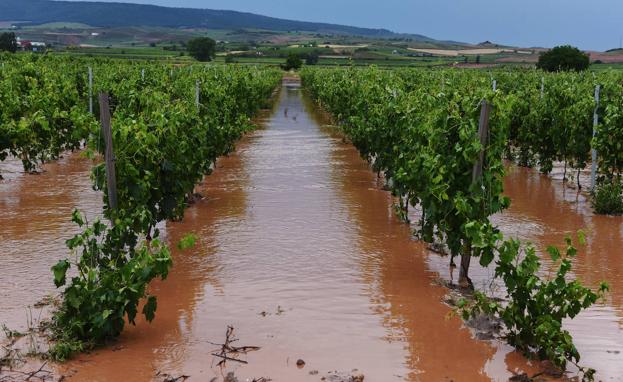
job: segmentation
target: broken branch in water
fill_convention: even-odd
[[[30,381],[36,379],[41,381],[45,381],[49,379],[52,373],[44,368],[47,364],[47,361],[41,365],[39,369],[31,372],[25,372],[17,370],[5,370],[8,374],[0,377],[0,382],[26,381]],[[16,379],[15,375],[19,375],[21,377]],[[0,368],[0,374],[2,371]]]
[[[243,360],[238,359],[229,357],[225,355],[214,353],[211,355],[222,358],[222,360],[216,365],[221,366],[219,365],[223,364],[228,360],[237,362],[245,364],[248,364],[248,362]]]
[[[234,336],[234,329],[231,325],[227,327],[225,342],[222,344],[211,343],[215,345],[220,346],[220,350],[217,354],[216,352],[212,353],[213,356],[221,358],[217,365],[218,366],[224,366],[227,360],[232,361],[243,363],[243,364],[247,364],[249,362],[235,358],[240,354],[245,354],[251,351],[256,351],[261,349],[257,346],[244,346],[236,347],[231,344],[239,340]]]
[[[47,361],[45,361],[38,370],[32,372],[28,374],[28,376],[26,379],[26,381],[28,381],[39,373],[45,373],[50,374],[50,372],[46,370],[43,370],[43,368],[47,365]]]
[[[159,370],[156,376],[162,378],[162,382],[177,382],[184,381],[191,377],[188,375],[183,375],[176,377],[166,373],[161,373]]]

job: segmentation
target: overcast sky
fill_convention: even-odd
[[[538,46],[549,47],[562,44],[572,44],[584,49],[604,50],[619,47],[623,31],[623,0],[129,0],[129,2],[181,7],[226,9],[250,12],[276,17],[299,20],[335,23],[366,27],[384,28],[399,32],[423,34],[433,38],[474,43],[490,40],[499,43],[525,47]]]

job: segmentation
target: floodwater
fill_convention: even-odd
[[[442,301],[446,290],[435,282],[438,277],[449,277],[447,262],[411,238],[411,228],[394,218],[391,198],[352,146],[344,142],[318,113],[296,84],[286,84],[272,113],[261,122],[262,128],[243,139],[235,153],[218,161],[216,171],[196,188],[205,198],[189,208],[183,222],[168,222],[163,232],[172,245],[189,232],[200,238],[195,249],[174,252],[174,267],[167,281],[153,283],[150,291],[158,296],[156,319],[151,325],[139,320],[136,327],[129,327],[116,342],[58,368],[71,381],[139,381],[162,380],[157,374],[190,375],[190,380],[207,381],[233,370],[241,381],[264,377],[277,381],[318,381],[330,371],[348,372],[358,368],[368,381],[505,381],[515,372],[536,372],[540,370],[501,342],[477,340]],[[0,185],[0,248],[1,284],[0,321],[19,325],[25,307],[53,290],[49,267],[66,253],[63,243],[71,234],[70,214],[74,206],[94,212],[101,208],[100,196],[89,189],[88,162],[73,154],[55,164],[47,165],[45,174],[20,176]],[[506,185],[514,207],[495,219],[504,229],[540,244],[559,243],[561,233],[589,226],[589,251],[578,258],[576,274],[592,286],[602,279],[610,280],[613,291],[609,300],[570,325],[588,366],[598,367],[603,379],[616,379],[621,355],[614,352],[622,346],[620,274],[623,261],[618,255],[623,242],[620,219],[593,217],[585,204],[567,200],[553,181],[522,169],[512,170]],[[258,346],[262,348],[241,358],[249,364],[228,362],[225,369],[215,366],[219,360],[211,355],[224,340],[228,324],[234,327],[238,346]],[[474,269],[474,279],[484,280],[489,272]],[[295,363],[299,358],[307,363],[301,370]]]
[[[511,166],[507,170],[504,187],[505,193],[512,201],[511,208],[495,216],[493,220],[506,236],[519,238],[523,241],[533,243],[541,253],[552,244],[562,249],[566,235],[572,237],[579,251],[573,262],[572,276],[596,290],[602,281],[607,281],[611,289],[606,298],[573,319],[565,322],[565,328],[569,330],[582,357],[579,365],[595,368],[597,380],[623,381],[623,279],[623,217],[594,215],[587,196],[563,184],[561,171],[550,176],[541,175],[535,170]],[[477,288],[499,294],[489,286],[494,272],[492,267],[485,269],[479,266],[477,261],[473,261],[470,274]],[[444,279],[457,281],[458,273],[448,269],[447,260],[432,256],[428,258],[430,268],[437,270]],[[556,269],[546,254],[543,258],[544,270],[554,273]],[[587,246],[579,245],[576,234],[580,229],[586,233]]]
[[[25,330],[28,317],[32,314],[37,317],[39,313],[36,309],[28,309],[43,298],[55,292],[50,268],[69,253],[64,242],[80,230],[71,221],[72,210],[78,208],[90,217],[96,216],[102,209],[101,196],[91,189],[90,170],[92,163],[78,153],[70,153],[57,161],[43,166],[44,170],[37,175],[29,174],[24,175],[21,160],[10,159],[0,164],[0,173],[4,178],[0,183],[0,270],[0,324],[5,324],[12,329]]]
[[[587,247],[578,246],[579,252],[573,263],[573,274],[586,285],[597,288],[602,281],[607,281],[611,289],[606,302],[598,304],[565,324],[571,333],[582,356],[581,364],[589,366],[598,370],[597,378],[604,380],[623,380],[623,218],[598,215],[593,214],[590,203],[584,195],[566,188],[560,179],[553,179],[527,169],[512,168],[505,182],[505,190],[514,202],[509,212],[501,215],[499,223],[507,234],[513,233],[523,239],[532,242],[539,248],[544,249],[549,245],[562,246],[566,235],[574,236],[579,229],[586,231]]]

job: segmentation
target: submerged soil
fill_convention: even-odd
[[[343,140],[302,93],[296,83],[286,83],[273,112],[261,122],[261,128],[241,141],[235,154],[218,161],[215,172],[196,188],[205,197],[190,206],[182,222],[168,222],[162,232],[172,245],[188,233],[196,233],[200,239],[195,249],[174,252],[174,267],[167,281],[153,283],[150,290],[158,296],[158,312],[152,325],[139,320],[136,327],[129,327],[115,343],[56,368],[71,381],[163,380],[163,375],[190,376],[189,380],[208,381],[233,371],[241,381],[264,377],[277,381],[318,381],[329,372],[347,373],[356,368],[365,375],[365,381],[504,381],[516,373],[536,374],[540,369],[499,341],[478,341],[442,301],[447,290],[435,280],[452,277],[446,259],[430,252],[425,245],[412,239],[411,229],[394,217],[392,199],[352,146]],[[593,216],[585,200],[576,201],[564,187],[529,170],[512,168],[505,185],[514,207],[495,218],[506,232],[535,242],[539,247],[560,242],[564,233],[588,227],[589,247],[576,261],[576,275],[591,286],[603,279],[610,281],[613,290],[608,301],[592,309],[568,324],[584,357],[583,364],[597,368],[599,379],[615,380],[623,374],[622,281],[617,277],[623,270],[623,219]],[[25,309],[53,290],[49,267],[67,253],[63,242],[71,236],[70,211],[75,207],[95,213],[101,209],[101,196],[90,190],[89,163],[75,154],[46,167],[43,174],[17,176],[0,183],[0,298],[0,322],[19,328],[25,323]],[[235,327],[236,346],[258,346],[262,348],[241,358],[249,364],[229,362],[221,369],[214,354],[223,342],[228,325]],[[479,286],[489,280],[492,272],[472,267],[474,282]],[[302,368],[296,365],[299,358],[306,362]]]

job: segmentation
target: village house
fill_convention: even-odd
[[[22,40],[22,39],[18,37],[17,40],[18,49],[23,51],[38,52],[45,52],[47,47],[45,43],[43,42],[35,42],[27,40]]]

